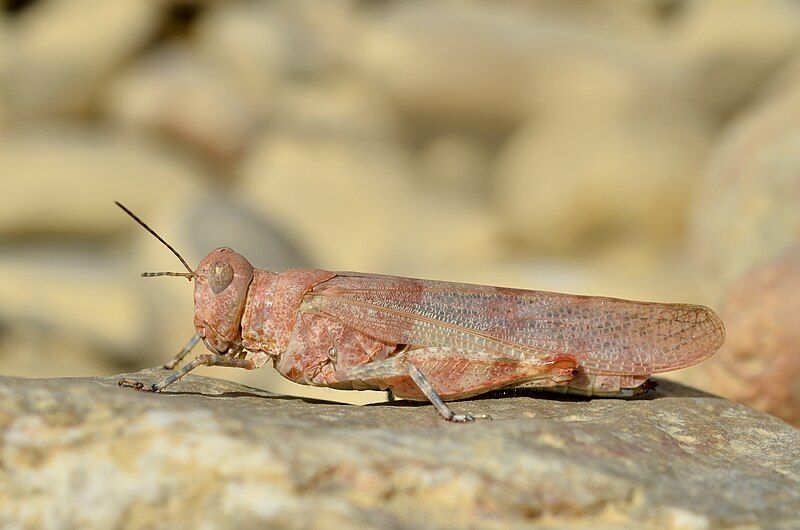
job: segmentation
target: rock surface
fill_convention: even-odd
[[[258,527],[319,528],[481,527],[670,528],[750,527],[797,528],[800,518],[800,432],[777,419],[711,395],[663,381],[655,392],[640,400],[589,400],[530,393],[497,393],[490,398],[454,404],[455,409],[492,414],[496,420],[458,426],[441,421],[430,406],[402,403],[360,407],[283,397],[216,379],[189,376],[164,396],[118,388],[116,377],[36,380],[0,378],[1,452],[4,472],[0,477],[0,523],[4,527],[71,528],[254,528]],[[143,381],[154,380],[164,374],[154,371],[134,374]]]
[[[694,257],[705,278],[705,289],[709,298],[718,300],[730,284],[753,267],[777,257],[797,241],[800,233],[800,130],[800,100],[796,92],[768,100],[736,119],[721,137],[710,159],[706,174],[699,184],[693,207],[690,243]]]
[[[726,342],[718,354],[706,364],[705,387],[718,394],[775,415],[795,425],[800,425],[800,327],[796,326],[800,319],[800,243],[777,258],[754,268],[732,284],[727,293],[720,314],[728,330]]]

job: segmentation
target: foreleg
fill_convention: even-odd
[[[140,389],[146,389],[153,392],[160,392],[199,366],[218,366],[244,368],[250,370],[256,367],[252,360],[232,357],[209,353],[205,353],[200,355],[192,361],[180,369],[174,372],[159,382],[153,384],[147,389],[143,383],[126,380],[119,380],[118,385]]]
[[[179,363],[197,344],[201,339],[200,335],[197,333],[195,333],[181,350],[172,360],[162,366],[164,367],[162,368],[170,370],[174,369]]]

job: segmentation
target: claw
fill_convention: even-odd
[[[474,415],[467,413],[463,414],[453,414],[448,420],[457,423],[462,423],[473,422],[477,419],[485,419],[492,420],[491,416],[486,414]]]
[[[171,370],[172,370],[177,366],[178,362],[174,360],[169,362],[162,365],[162,369]]]
[[[136,381],[123,380],[119,380],[117,384],[121,387],[125,387],[132,388],[138,390],[142,390],[145,388],[144,387],[143,383]]]
[[[121,387],[126,387],[131,388],[142,391],[159,392],[159,389],[156,384],[152,384],[146,387],[144,383],[137,381],[123,380],[119,380],[117,384]]]

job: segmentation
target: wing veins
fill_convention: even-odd
[[[463,333],[469,336],[477,337],[485,340],[490,343],[496,343],[505,347],[522,351],[537,355],[553,353],[549,350],[542,351],[529,345],[503,339],[474,329],[456,325],[416,313],[389,308],[381,305],[351,299],[347,297],[329,294],[321,292],[309,293],[312,298],[317,297],[326,298],[336,301],[345,305],[353,305],[364,308],[372,309],[394,315],[415,320],[419,320],[441,328],[449,329]],[[325,309],[315,308],[319,311],[329,314]],[[505,352],[497,351],[498,354],[505,354]]]
[[[347,305],[381,313],[403,322],[420,322],[424,329],[408,331],[437,341],[450,339],[475,344],[476,348],[497,352],[493,345],[539,356],[565,353],[579,357],[579,362],[593,373],[615,375],[647,375],[688,366],[712,354],[724,338],[724,330],[707,308],[690,304],[674,304],[634,301],[608,297],[573,295],[545,291],[519,290],[497,291],[469,284],[452,284],[441,288],[424,280],[413,280],[425,283],[414,288],[377,283],[363,288],[346,285],[335,285],[331,291],[316,291],[308,294],[342,305],[344,309],[326,308],[325,312],[346,310]],[[470,327],[459,322],[449,322],[430,315],[449,308],[464,315],[468,325],[474,315],[480,315],[482,303],[506,308],[496,318],[484,319],[480,327]],[[419,293],[420,286],[426,296],[461,294],[450,308],[443,297],[435,296],[421,304],[413,298]],[[357,276],[378,282],[395,278],[378,276]],[[510,321],[525,322],[533,325],[507,327]],[[403,293],[412,297],[401,296],[394,301],[396,293]],[[683,349],[687,350],[684,355],[671,355]],[[453,330],[458,336],[450,336],[447,330]]]

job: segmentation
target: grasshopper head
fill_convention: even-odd
[[[184,258],[168,243],[141,219],[121,203],[115,202],[121,209],[171,251],[186,268],[187,272],[146,272],[141,275],[145,277],[156,277],[163,276],[182,277],[195,281],[194,296],[195,311],[194,324],[197,332],[211,350],[225,354],[231,347],[235,352],[240,346],[240,323],[247,297],[249,287],[255,271],[246,258],[226,247],[217,248],[202,259],[194,272]]]
[[[208,347],[220,353],[224,353],[230,348],[235,348],[240,338],[240,322],[244,309],[250,284],[253,278],[253,267],[246,258],[227,247],[221,247],[214,250],[203,258],[194,272],[194,299],[195,309],[194,324],[197,331]]]

